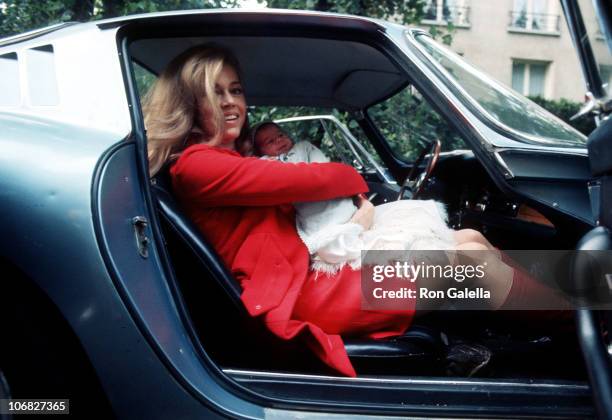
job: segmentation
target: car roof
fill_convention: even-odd
[[[130,54],[135,62],[155,74],[159,74],[175,56],[192,46],[211,42],[228,48],[237,56],[242,68],[242,79],[249,105],[305,106],[359,110],[388,96],[406,85],[406,77],[385,54],[364,39],[379,36],[395,24],[365,17],[329,13],[293,10],[263,9],[206,9],[133,15],[79,24],[59,25],[0,40],[0,46],[32,39],[37,36],[51,39],[63,36],[78,36],[79,32],[96,26],[100,29],[126,31],[133,41],[130,46]]]
[[[374,25],[380,27],[385,26],[392,23],[378,19],[367,17],[347,14],[291,9],[259,8],[218,8],[216,9],[196,9],[148,13],[128,15],[105,19],[96,21],[97,25],[104,26],[122,24],[129,22],[162,19],[166,19],[169,17],[185,17],[197,15],[243,15],[275,17],[286,17],[291,16],[297,18],[309,19],[318,18],[332,20],[340,20],[351,21],[355,23]]]
[[[133,42],[130,49],[134,61],[158,75],[176,55],[190,47],[207,43],[213,43],[228,48],[237,56],[242,68],[242,78],[249,104],[258,105],[332,107],[348,110],[361,109],[388,96],[407,84],[405,76],[384,53],[363,40],[381,34],[391,24],[368,18],[336,14],[287,10],[264,10],[248,11],[233,9],[221,11],[204,11],[196,13],[158,14],[147,16],[148,29],[143,31],[143,37]],[[181,27],[174,37],[169,36],[173,20],[187,25],[191,17],[196,25],[214,25],[209,35],[201,35],[203,29],[191,36]],[[151,34],[150,27],[155,27],[155,20],[166,26],[157,30],[160,36]],[[128,17],[102,22],[102,26],[126,22]]]
[[[282,37],[216,36],[212,37],[202,37],[150,39],[135,41],[131,49],[132,55],[137,62],[157,73],[164,69],[172,58],[189,47],[211,42],[229,49],[236,55],[241,66],[241,77],[250,105],[333,107],[350,110],[359,109],[391,94],[405,84],[405,78],[381,52],[367,45],[351,41],[293,37]]]

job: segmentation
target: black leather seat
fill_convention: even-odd
[[[371,373],[398,372],[416,374],[439,374],[439,361],[443,353],[444,345],[441,333],[424,326],[413,326],[404,335],[387,339],[375,340],[344,338],[346,350],[359,373]],[[167,172],[163,172],[152,181],[152,193],[157,206],[158,213],[166,235],[172,235],[186,247],[201,267],[205,270],[234,306],[233,310],[241,317],[251,318],[247,313],[240,299],[241,289],[214,249],[207,242],[199,232],[196,226],[183,213],[171,193],[169,178]]]
[[[169,182],[158,175],[154,180],[152,191],[158,208],[158,213],[163,222],[189,247],[195,257],[210,271],[214,278],[219,279],[218,283],[224,290],[239,310],[243,311],[246,316],[246,311],[242,304],[240,299],[241,289],[216,252],[201,235],[193,222],[183,215],[178,204],[169,191]]]

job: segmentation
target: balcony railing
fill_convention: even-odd
[[[425,10],[424,20],[431,21],[451,23],[458,25],[470,25],[469,16],[470,7],[465,6],[439,6],[432,2]]]
[[[560,15],[537,13],[528,13],[524,10],[520,11],[514,11],[510,12],[510,20],[509,27],[515,29],[521,29],[529,31],[556,32],[559,32],[560,28]]]

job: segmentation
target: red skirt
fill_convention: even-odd
[[[294,307],[293,318],[314,323],[327,333],[341,335],[345,337],[352,336],[367,337],[376,339],[403,334],[411,324],[415,311],[415,301],[410,302],[405,310],[368,310],[362,309],[362,299],[361,272],[346,266],[333,276],[319,272],[310,272]]]

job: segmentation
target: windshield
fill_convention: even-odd
[[[415,39],[426,51],[432,60],[443,67],[448,77],[460,85],[469,100],[493,123],[517,134],[519,139],[526,142],[555,147],[585,147],[586,137],[566,123],[523,96],[502,85],[467,63],[460,56],[438,44],[429,36],[425,34],[416,34]]]

